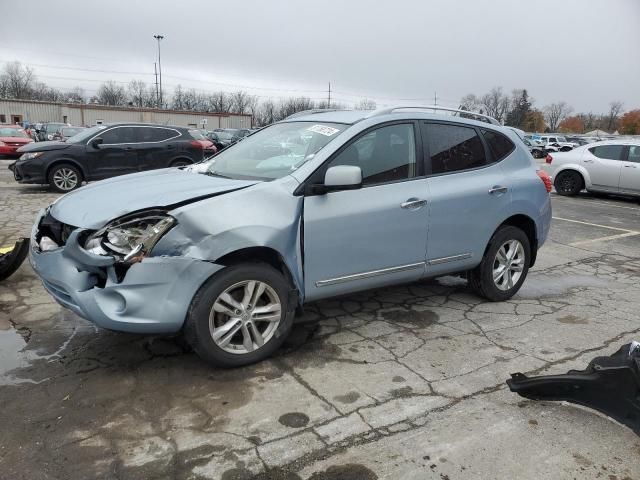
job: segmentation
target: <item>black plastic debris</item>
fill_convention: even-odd
[[[20,266],[23,262],[27,255],[29,247],[29,239],[23,238],[17,241],[13,247],[6,251],[6,249],[0,250],[0,281],[4,280],[14,273]]]
[[[567,374],[529,377],[521,373],[515,373],[507,381],[510,390],[526,398],[534,400],[564,401],[589,407],[606,415],[631,428],[636,434],[640,435],[640,343],[634,342],[624,345],[611,356],[594,357],[585,370],[570,370]]]

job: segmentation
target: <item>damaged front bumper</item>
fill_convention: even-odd
[[[510,390],[528,399],[539,400],[565,401],[594,409],[626,425],[640,436],[640,344],[635,342],[623,346],[611,356],[596,357],[590,362],[585,370],[570,370],[567,374],[529,377],[521,373],[515,373],[507,382]]]
[[[34,227],[29,258],[34,269],[41,279],[45,288],[58,303],[98,326],[107,329],[135,333],[155,334],[176,332],[182,328],[191,301],[196,292],[209,277],[224,267],[210,262],[186,257],[171,256],[147,257],[140,262],[130,265],[124,274],[117,272],[116,260],[112,257],[93,254],[83,249],[78,239],[87,231],[75,228],[62,247],[44,252],[40,251],[36,239],[39,218]]]

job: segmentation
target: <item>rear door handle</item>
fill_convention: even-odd
[[[489,194],[500,193],[505,193],[508,191],[508,187],[506,187],[495,185],[497,186],[493,186],[488,192]]]
[[[401,208],[406,209],[414,210],[418,209],[427,204],[427,200],[423,200],[415,198],[411,198],[401,204]]]
[[[586,159],[585,158],[584,163],[594,163],[594,160],[590,159]]]
[[[625,168],[637,168],[637,166],[635,165],[624,165]]]

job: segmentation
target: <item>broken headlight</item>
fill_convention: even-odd
[[[163,212],[148,212],[144,214],[124,217],[109,224],[105,227],[89,236],[85,242],[84,248],[89,252],[100,255],[112,255],[128,263],[134,263],[141,260],[150,252],[160,238],[175,225],[177,220]]]

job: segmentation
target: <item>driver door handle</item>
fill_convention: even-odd
[[[489,194],[500,193],[505,193],[508,191],[508,187],[507,187],[496,185],[497,186],[493,186],[488,192]]]
[[[400,204],[401,208],[405,209],[409,209],[413,210],[418,209],[427,204],[427,200],[423,200],[415,198],[411,198],[406,201]]]

